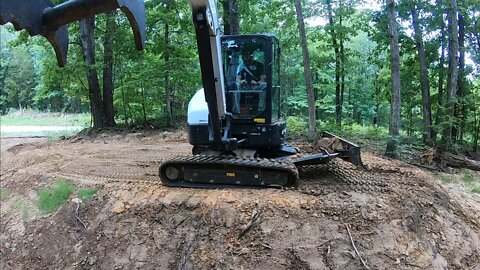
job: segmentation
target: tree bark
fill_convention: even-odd
[[[444,82],[445,78],[444,74],[445,50],[445,26],[442,18],[441,23],[441,55],[439,61],[439,65],[438,86],[438,102],[437,100],[438,105],[437,110],[435,123],[438,127],[439,126],[443,117],[444,95]]]
[[[234,35],[239,34],[239,9],[238,2],[235,0],[223,0],[221,2],[223,10],[223,17],[224,31],[224,35]]]
[[[380,100],[381,88],[379,84],[378,85],[378,80],[380,76],[380,72],[378,71],[376,80],[375,80],[374,84],[375,94],[374,98],[375,102],[375,114],[373,120],[373,124],[376,128],[377,127],[380,125]]]
[[[84,57],[88,67],[87,74],[88,88],[89,92],[90,108],[93,119],[93,128],[100,128],[104,127],[104,113],[102,107],[103,102],[101,97],[99,81],[97,72],[94,67],[95,63],[95,42],[94,37],[95,17],[89,17],[91,18],[84,19],[80,21],[80,39]]]
[[[330,33],[335,54],[335,106],[336,124],[341,127],[342,117],[342,113],[341,80],[340,82],[341,76],[341,56],[340,47],[338,44],[337,35],[335,29],[335,25],[333,17],[332,5],[331,0],[327,0],[327,7],[328,17],[330,29]]]
[[[300,37],[301,41],[302,53],[304,65],[304,72],[306,84],[307,97],[308,101],[309,123],[309,139],[312,141],[317,141],[316,120],[315,101],[314,96],[312,80],[308,48],[307,43],[305,29],[301,0],[295,0],[295,5]]]
[[[456,0],[448,0],[448,18],[449,26],[448,24],[449,32],[449,69],[447,89],[447,108],[448,124],[444,131],[444,140],[446,148],[450,148],[452,144],[452,131],[454,123],[456,98],[457,91],[458,69],[458,53],[459,49],[458,38],[458,30],[457,11],[458,9]]]
[[[345,33],[343,33],[339,35],[340,55],[340,80],[341,84],[340,89],[340,109],[339,113],[340,117],[339,126],[341,126],[342,122],[342,117],[344,100],[345,88],[345,75],[346,77],[345,66],[346,56],[344,44],[345,38]],[[344,5],[343,4],[343,0],[339,0],[339,15],[338,13],[339,21],[339,27],[341,28],[343,24],[343,15],[342,17]],[[351,105],[351,101],[350,88],[349,91],[349,105]]]
[[[339,115],[340,120],[338,123],[340,127],[342,123],[343,104],[344,102],[345,84],[345,60],[346,56],[345,52],[344,41],[342,37],[340,39],[340,66],[341,64],[340,71],[340,79],[341,83],[340,90],[340,102]],[[349,90],[349,105],[351,105],[350,100],[351,102],[350,92]],[[340,20],[340,26],[341,24],[341,18]]]
[[[166,103],[165,111],[167,118],[168,123],[166,124],[170,127],[173,123],[172,98],[172,86],[170,80],[170,75],[169,71],[170,63],[170,38],[169,25],[167,21],[164,26],[165,31],[164,34],[164,51],[165,73],[165,78],[164,76],[165,84],[165,105]],[[170,1],[167,1],[166,8],[168,12],[170,8]]]
[[[229,0],[229,7],[230,13],[229,11],[230,27],[230,31],[232,35],[235,35],[240,33],[240,29],[239,22],[240,18],[239,11],[239,6],[237,0]]]
[[[143,120],[143,124],[146,125],[147,123],[146,106],[145,90],[142,82],[140,85],[141,89],[140,92],[142,99],[142,106]]]
[[[116,11],[112,11],[107,14],[106,29],[104,43],[104,58],[103,81],[103,103],[105,116],[106,126],[115,126],[115,119],[113,100],[114,87],[113,78],[113,39],[115,32],[116,28],[115,17]]]
[[[390,118],[389,133],[389,137],[386,149],[386,155],[390,157],[396,157],[396,151],[398,138],[400,127],[400,110],[401,98],[400,94],[401,90],[400,77],[400,57],[399,48],[397,27],[395,7],[395,0],[388,0],[387,7],[387,11],[389,23],[390,39],[391,61],[392,85]]]
[[[225,35],[229,35],[231,34],[230,29],[231,29],[230,22],[230,0],[222,0],[224,1],[220,1],[222,5],[223,13],[223,19],[222,17],[224,29],[223,34]]]
[[[459,120],[459,124],[458,128],[453,127],[452,137],[463,141],[463,135],[465,127],[466,116],[465,107],[465,95],[466,97],[465,88],[465,41],[464,20],[462,15],[459,11],[458,16],[458,21],[459,39],[458,37],[459,45],[459,58],[458,81],[458,102],[456,105],[456,110],[455,117]]]
[[[478,149],[478,145],[480,130],[480,120],[478,116],[478,108],[477,103],[478,102],[474,101],[473,115],[474,119],[474,123],[473,140],[473,152],[476,153]]]
[[[423,104],[422,108],[423,116],[423,122],[425,130],[424,138],[427,143],[431,143],[433,138],[432,118],[431,111],[430,85],[429,80],[428,69],[426,61],[424,45],[423,44],[423,36],[421,28],[420,28],[418,15],[415,5],[411,10],[412,19],[412,23],[414,28],[415,34],[415,38],[419,61],[421,78],[422,98]]]

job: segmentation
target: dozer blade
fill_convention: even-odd
[[[331,133],[323,131],[321,135],[326,138],[334,138],[338,140],[341,144],[341,149],[335,149],[335,153],[337,153],[338,157],[355,165],[358,167],[364,168],[363,161],[362,163],[361,157],[360,146],[340,137],[337,136]]]
[[[68,45],[68,33],[66,24],[101,13],[110,11],[119,8],[125,13],[128,18],[134,33],[136,48],[140,50],[144,48],[145,43],[146,19],[144,4],[143,0],[71,0],[55,6],[50,0],[0,0],[0,25],[11,22],[17,31],[25,29],[31,36],[40,35],[44,36],[52,45],[55,51],[58,65],[62,67],[66,64]]]
[[[161,180],[165,185],[173,187],[221,188],[224,187],[247,186],[254,187],[279,187],[296,186],[298,179],[298,172],[293,163],[287,160],[281,160],[250,158],[224,157],[215,156],[195,155],[197,156],[181,157],[164,162],[159,169],[159,175]]]
[[[333,147],[323,148],[323,153],[316,154],[299,158],[294,160],[293,163],[297,166],[315,165],[328,163],[331,159],[336,158],[340,158],[353,164],[359,167],[363,168],[364,166],[361,159],[360,148],[358,145],[351,142],[328,132],[322,132],[322,137],[327,138],[331,138],[335,140],[331,142],[335,144],[340,144]]]

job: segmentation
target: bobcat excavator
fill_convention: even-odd
[[[282,118],[285,107],[282,103],[284,94],[280,86],[280,49],[278,39],[272,35],[241,35],[221,36],[215,0],[189,0],[197,42],[203,88],[194,95],[188,106],[188,125],[189,141],[193,146],[193,156],[181,157],[164,162],[159,169],[160,178],[165,185],[179,187],[197,187],[212,188],[228,186],[284,187],[298,185],[298,167],[325,163],[334,158],[342,158],[358,166],[362,166],[359,146],[325,131],[322,136],[334,138],[342,146],[334,152],[325,150],[321,153],[296,159],[288,158],[298,153],[295,148],[286,144],[286,123]]]
[[[297,153],[295,148],[286,144],[286,123],[282,118],[283,102],[285,95],[280,86],[280,49],[278,39],[272,35],[243,35],[221,36],[215,0],[189,0],[196,35],[203,87],[192,98],[188,107],[188,125],[189,141],[193,146],[193,156],[175,158],[164,162],[159,169],[159,175],[162,182],[168,186],[212,188],[237,186],[278,187],[296,186],[298,182],[298,167],[326,163],[334,158],[341,158],[362,167],[360,149],[357,145],[324,131],[321,136],[332,138],[341,146],[334,149],[323,149],[321,153],[294,159]],[[132,28],[137,49],[144,49],[146,21],[143,0],[70,0],[56,6],[48,0],[27,0],[19,2],[15,0],[0,0],[0,24],[11,22],[17,30],[26,29],[30,35],[42,35],[51,43],[55,51],[59,66],[64,66],[66,62],[68,43],[67,23],[119,8],[127,15]]]

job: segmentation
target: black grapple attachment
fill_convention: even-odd
[[[140,50],[144,48],[145,42],[146,14],[145,16],[144,0],[71,0],[55,6],[50,0],[0,0],[0,23],[1,25],[11,22],[17,31],[25,29],[31,36],[40,35],[44,36],[52,45],[56,54],[58,65],[63,67],[66,63],[68,44],[68,33],[66,24],[119,8],[125,13],[130,23],[133,30],[135,40],[136,48]]]

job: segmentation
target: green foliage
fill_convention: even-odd
[[[316,115],[322,130],[331,130],[343,136],[358,139],[387,139],[386,128],[389,124],[391,80],[387,18],[384,6],[374,12],[365,8],[361,0],[332,1],[333,25],[329,24],[325,1],[305,1],[306,28],[316,103]],[[114,18],[116,23],[113,46],[114,60],[114,106],[117,123],[124,125],[155,123],[168,126],[167,99],[172,102],[173,119],[184,122],[189,100],[202,85],[195,36],[187,3],[180,1],[146,1],[147,39],[146,50],[139,52],[135,50],[128,18],[118,11]],[[458,137],[458,144],[478,145],[480,85],[478,74],[480,68],[479,1],[467,0],[458,3],[465,21],[465,49],[469,56],[465,73],[466,94],[462,100],[465,110],[462,115],[450,118],[437,115],[439,78],[441,71],[446,75],[442,84],[445,91],[447,72],[446,64],[440,67],[441,28],[447,8],[441,0],[437,5],[421,0],[397,0],[398,29],[400,34],[402,101],[401,109],[402,141],[421,138],[424,129],[422,119],[422,102],[418,56],[412,33],[411,10],[416,5],[423,34],[429,74],[433,117],[439,119],[434,127],[440,140],[442,130],[451,125],[458,126],[462,132]],[[0,114],[6,114],[12,108],[32,108],[40,111],[81,113],[89,111],[89,92],[86,78],[87,68],[79,45],[79,24],[70,24],[70,43],[67,67],[58,69],[52,47],[45,38],[30,38],[26,32],[15,32],[11,25],[0,26]],[[281,82],[285,100],[283,102],[291,134],[302,134],[307,124],[307,102],[302,58],[294,5],[290,0],[239,1],[240,29],[241,34],[260,33],[272,33],[279,38],[281,46]],[[342,128],[335,126],[335,55],[331,33],[332,29],[343,43],[345,51],[345,87],[343,96]],[[95,33],[96,63],[93,67],[102,81],[104,48],[103,42],[106,32],[106,15],[97,15]],[[171,97],[166,96],[167,88],[173,93]]]
[[[11,211],[12,210],[20,214],[20,215],[23,220],[27,220],[31,215],[31,210],[25,199],[20,197],[16,197],[11,207]]]
[[[474,175],[470,172],[468,170],[464,170],[463,173],[463,182],[465,182],[467,184],[472,184],[475,180]]]
[[[78,195],[81,200],[85,202],[93,198],[98,191],[97,189],[85,188],[87,189],[80,189],[79,191],[79,195]]]
[[[443,173],[437,173],[433,174],[434,178],[439,178],[442,183],[452,183],[456,182],[454,178],[450,175]]]
[[[0,200],[2,200],[7,197],[10,193],[8,189],[4,188],[0,188]]]
[[[76,188],[69,182],[65,180],[58,180],[52,188],[39,190],[38,193],[39,197],[38,202],[38,207],[41,212],[45,214],[50,213],[55,211],[67,200],[70,195]]]
[[[26,110],[22,112],[13,110],[6,115],[2,116],[0,122],[2,126],[88,126],[90,121],[90,115],[86,113],[80,114],[72,114],[50,113],[44,113],[36,111],[30,110]]]
[[[33,100],[33,95],[36,83],[35,69],[33,65],[32,58],[25,46],[20,47],[17,47],[11,50],[11,55],[7,58],[11,60],[5,68],[5,78],[1,86],[2,90],[1,92],[4,98],[6,104],[2,106],[13,107],[20,109],[32,106]],[[3,113],[7,110],[3,107],[2,109]]]
[[[307,118],[304,117],[290,116],[287,121],[287,127],[290,134],[295,137],[298,136],[307,136],[308,128],[308,122]]]

